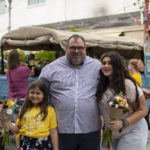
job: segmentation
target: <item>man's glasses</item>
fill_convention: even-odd
[[[82,46],[71,46],[70,45],[69,50],[74,51],[77,49],[78,50],[84,50],[86,48]]]

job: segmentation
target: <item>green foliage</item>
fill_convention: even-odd
[[[75,29],[75,27],[71,27],[70,30],[72,32],[80,32],[80,31]]]
[[[134,7],[135,6],[138,6],[140,10],[144,10],[145,2],[145,0],[136,0],[136,2],[133,2]]]
[[[18,48],[17,50],[19,53],[21,61],[26,62],[27,61],[28,55],[25,54],[25,51]]]
[[[7,59],[7,57],[9,52],[8,51],[4,51],[4,59],[8,60]],[[1,48],[0,50],[0,57],[1,55]]]
[[[23,61],[25,61],[27,56],[26,56],[24,51],[20,49],[17,49],[20,55],[20,59]],[[8,60],[7,59],[8,55],[10,51],[9,49],[8,51],[4,51],[4,59]],[[0,51],[0,57],[1,55],[1,49]]]
[[[36,59],[43,60],[47,60],[54,61],[55,60],[55,56],[56,52],[45,51],[41,50],[42,51],[33,51],[35,52],[31,51],[31,53],[34,53]],[[24,50],[18,49],[17,49],[20,55],[20,59],[24,62],[26,62],[28,58],[29,55],[26,54]],[[8,60],[7,59],[7,57],[10,51],[8,50],[9,51],[4,51],[4,59]],[[1,49],[0,51],[0,57],[1,55]]]
[[[55,59],[55,55],[56,53],[55,52],[45,51],[41,50],[42,51],[38,51],[36,54],[35,52],[35,58],[41,60],[47,60],[54,61]]]

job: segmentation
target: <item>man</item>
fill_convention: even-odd
[[[50,97],[56,111],[58,123],[59,140],[60,150],[99,150],[100,136],[100,119],[99,112],[96,101],[96,95],[97,86],[99,75],[100,63],[95,59],[86,56],[86,47],[84,38],[78,35],[72,35],[67,42],[66,51],[66,55],[56,60],[45,67],[43,69],[39,77],[39,79],[43,81],[48,85]]]

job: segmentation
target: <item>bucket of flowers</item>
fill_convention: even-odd
[[[128,111],[128,104],[126,96],[123,95],[121,91],[118,95],[111,97],[107,100],[108,107],[109,111],[109,119],[112,120],[116,120],[120,119],[121,115],[126,112]],[[105,128],[103,135],[103,140],[106,142],[111,143],[112,141],[112,132],[109,128]],[[121,132],[121,129],[118,131]]]
[[[16,106],[16,99],[13,100],[9,99],[5,101],[1,100],[0,101],[0,120],[3,124],[3,127],[0,128],[0,137],[2,137],[2,145],[8,145],[10,144],[9,137],[9,124],[14,110]]]

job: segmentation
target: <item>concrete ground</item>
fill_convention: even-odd
[[[15,144],[14,136],[11,134],[10,138],[11,144],[10,145],[5,147],[5,150],[17,150]],[[149,136],[147,145],[147,149],[145,150],[150,150],[150,129],[149,132]],[[103,144],[103,146],[102,150],[108,150],[105,144]]]

